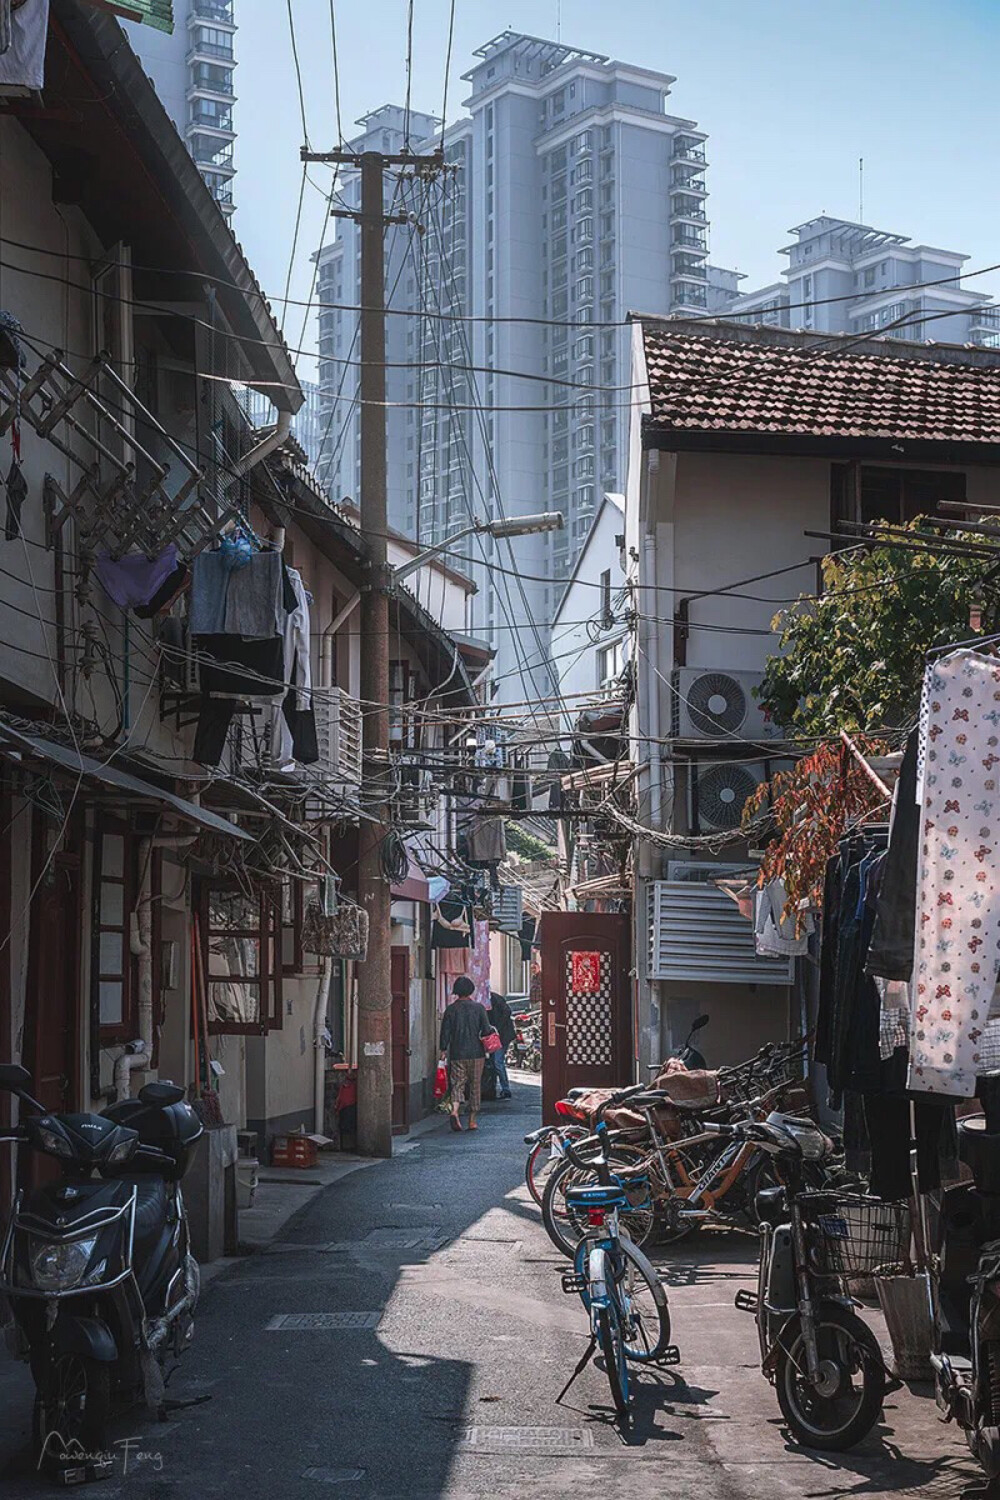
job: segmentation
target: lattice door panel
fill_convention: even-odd
[[[566,952],[566,1062],[571,1066],[610,1066],[614,1062],[612,1032],[613,1023],[611,954],[607,951],[595,953],[594,958],[598,960],[596,974],[586,988],[574,987],[574,953]]]

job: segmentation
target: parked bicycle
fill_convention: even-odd
[[[653,1266],[621,1230],[620,1215],[628,1200],[625,1191],[611,1170],[607,1126],[597,1125],[598,1153],[588,1161],[579,1158],[579,1165],[596,1170],[599,1182],[569,1190],[573,1209],[587,1216],[588,1230],[576,1249],[573,1272],[562,1276],[563,1291],[579,1294],[591,1319],[591,1340],[559,1400],[598,1348],[601,1352],[616,1411],[624,1425],[630,1421],[630,1363],[665,1366],[679,1362],[679,1352],[670,1343],[670,1321],[666,1292]],[[571,1163],[576,1153],[571,1143],[564,1148]]]
[[[676,1242],[707,1222],[756,1229],[754,1205],[758,1191],[781,1180],[779,1167],[752,1141],[720,1144],[703,1111],[687,1111],[664,1089],[630,1094],[628,1107],[642,1116],[647,1124],[643,1140],[615,1139],[609,1150],[631,1196],[624,1223],[630,1236],[642,1247],[655,1232],[661,1242]],[[569,1258],[586,1225],[568,1200],[568,1191],[589,1176],[563,1153],[563,1160],[551,1168],[542,1198],[543,1221],[553,1243]],[[740,1117],[766,1114],[780,1105],[788,1085],[780,1085],[759,1101],[737,1107]],[[668,1105],[671,1117],[680,1116],[682,1134],[666,1135],[659,1112]],[[810,1165],[812,1183],[818,1187],[825,1181],[824,1163]],[[592,1157],[593,1145],[586,1139],[577,1143],[577,1157]]]
[[[814,1122],[772,1115],[766,1120],[734,1125],[718,1123],[705,1127],[735,1144],[751,1144],[781,1164],[786,1184],[761,1190],[756,1200],[761,1232],[758,1293],[739,1292],[735,1305],[756,1315],[763,1373],[774,1384],[780,1409],[794,1437],[806,1447],[842,1452],[855,1446],[872,1429],[882,1409],[885,1392],[885,1369],[880,1347],[872,1331],[854,1311],[845,1278],[868,1273],[904,1258],[908,1233],[908,1208],[861,1196],[806,1190],[808,1166],[823,1160],[829,1143]]]

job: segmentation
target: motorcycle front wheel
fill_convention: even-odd
[[[816,1309],[816,1335],[821,1377],[818,1386],[809,1381],[802,1327],[797,1318],[784,1329],[775,1368],[776,1391],[781,1411],[795,1439],[807,1448],[843,1452],[855,1446],[872,1429],[882,1409],[885,1390],[885,1369],[880,1347],[869,1327],[858,1316],[834,1303],[822,1303]]]
[[[110,1366],[106,1363],[78,1354],[61,1354],[51,1360],[36,1391],[33,1417],[33,1437],[36,1454],[54,1463],[62,1452],[82,1451],[94,1455],[105,1452],[107,1428],[111,1409]]]

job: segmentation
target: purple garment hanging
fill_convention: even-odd
[[[98,578],[109,597],[122,609],[136,608],[148,604],[155,596],[165,581],[177,569],[177,546],[171,542],[158,557],[151,559],[141,553],[131,553],[115,560],[107,551],[98,555],[95,568]]]

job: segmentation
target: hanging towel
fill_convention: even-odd
[[[274,550],[256,552],[249,564],[229,573],[225,601],[224,631],[249,639],[263,639],[283,635],[285,620],[283,596],[284,580],[281,554]]]
[[[107,551],[98,554],[95,571],[104,590],[116,605],[123,609],[134,609],[149,603],[178,569],[176,544],[171,543],[156,557],[151,559],[142,553],[129,553],[115,560]]]
[[[231,571],[221,551],[204,549],[193,561],[189,608],[189,628],[192,635],[220,635],[224,632],[227,588]]]

